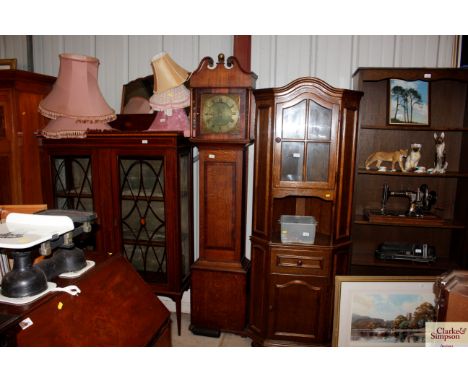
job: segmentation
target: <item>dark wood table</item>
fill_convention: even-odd
[[[77,285],[82,292],[76,297],[63,292],[51,292],[32,303],[20,306],[0,303],[0,345],[39,346],[171,346],[170,313],[130,264],[122,255],[103,256],[91,256],[87,255],[87,259],[95,261],[96,265],[80,277],[73,279],[58,278],[53,280],[58,286]],[[29,317],[33,324],[25,329],[21,329],[20,323]]]

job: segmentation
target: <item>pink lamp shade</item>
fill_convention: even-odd
[[[190,137],[190,124],[187,116],[184,109],[172,109],[172,115],[167,115],[165,111],[159,111],[150,127],[146,131],[183,131],[185,137]]]
[[[115,111],[107,104],[103,97],[99,88],[97,79],[98,73],[99,60],[94,57],[65,53],[59,55],[60,59],[60,67],[58,77],[51,91],[46,98],[43,99],[39,105],[39,110],[41,114],[50,119],[56,119],[59,117],[63,117],[95,123],[109,122],[116,119]]]
[[[72,138],[87,138],[87,131],[116,131],[112,128],[107,123],[99,122],[93,123],[89,123],[78,121],[74,119],[64,117],[60,117],[50,121],[45,128],[41,131],[41,135],[47,138],[55,139]]]
[[[154,84],[154,93],[160,93],[181,85],[189,78],[189,72],[184,69],[180,66],[165,52],[161,52],[152,58],[152,66],[155,79]]]
[[[186,107],[190,105],[190,92],[183,84],[173,88],[169,89],[163,92],[155,92],[149,100],[150,105],[153,110],[164,110],[182,108]]]

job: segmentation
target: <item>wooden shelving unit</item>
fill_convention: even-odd
[[[359,68],[353,76],[354,89],[365,92],[361,104],[361,117],[358,136],[352,230],[353,246],[350,274],[387,275],[402,275],[437,274],[456,268],[466,268],[468,264],[468,236],[467,232],[468,210],[468,133],[468,69],[396,68]],[[442,219],[436,222],[399,219],[375,222],[369,221],[364,215],[366,209],[377,209],[381,208],[382,188],[386,183],[392,191],[416,191],[423,183],[437,193],[437,201],[430,211]],[[389,79],[400,79],[408,81],[421,80],[430,82],[429,126],[388,125]],[[428,169],[433,166],[435,152],[434,133],[444,131],[449,171],[443,174],[390,171],[380,172],[374,166],[367,170],[364,166],[366,158],[375,151],[394,151],[400,149],[409,149],[412,143],[422,144],[420,164]],[[388,261],[375,258],[375,249],[383,242],[426,243],[435,247],[437,257],[435,263],[424,263],[401,260]],[[408,199],[395,197],[388,200],[400,209],[405,210],[409,203]]]

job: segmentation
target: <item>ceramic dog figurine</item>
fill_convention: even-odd
[[[434,133],[435,147],[434,168],[432,169],[432,173],[445,173],[449,162],[446,161],[445,140],[445,135],[443,131],[439,136],[437,133]]]
[[[408,150],[404,149],[401,149],[396,151],[390,152],[386,152],[380,151],[372,153],[365,161],[365,166],[366,170],[369,170],[372,163],[376,162],[376,166],[379,168],[382,162],[392,162],[391,170],[396,172],[395,165],[397,162],[403,172],[404,167],[403,162],[403,158],[406,158],[408,154]]]
[[[406,160],[403,172],[413,171],[416,170],[419,161],[421,157],[421,152],[420,152],[422,145],[417,143],[413,143],[412,145],[411,143],[411,150]]]

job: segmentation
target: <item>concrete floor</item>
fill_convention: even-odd
[[[171,313],[172,327],[171,325],[172,341],[172,346],[175,347],[251,347],[251,339],[247,337],[243,337],[230,333],[221,333],[220,337],[217,338],[195,335],[189,330],[190,320],[190,315],[183,313],[181,319],[181,335],[178,337],[177,330],[177,322],[175,313]]]

